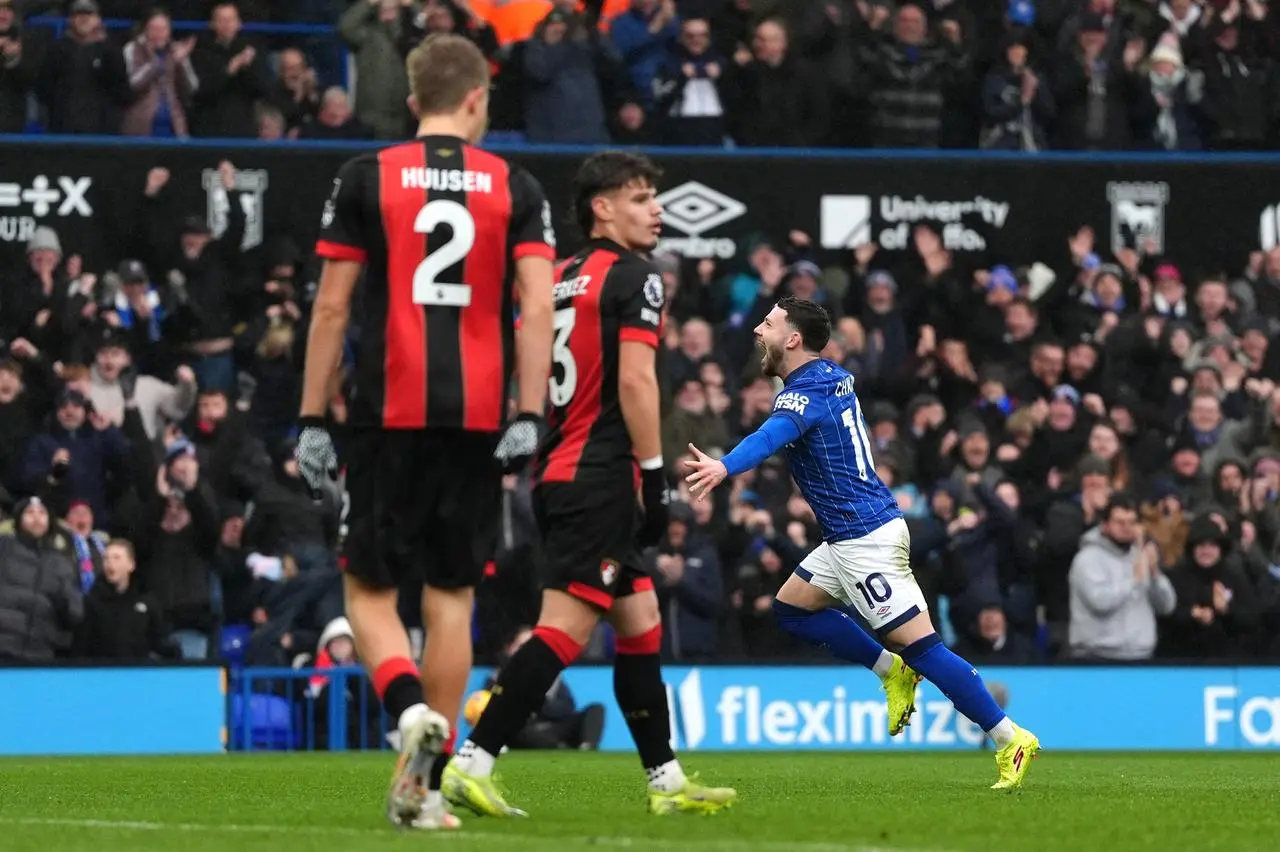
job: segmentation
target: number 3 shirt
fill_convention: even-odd
[[[609,240],[595,239],[556,269],[553,363],[549,391],[548,435],[540,447],[535,466],[535,482],[598,482],[638,475],[631,439],[622,415],[619,396],[619,355],[622,342],[636,342],[658,349],[664,297],[663,279],[653,263]]]
[[[359,329],[351,410],[351,425],[401,429],[446,428],[495,433],[504,423],[509,382],[514,364],[514,261],[532,255],[555,259],[555,241],[550,208],[537,181],[522,168],[450,136],[427,136],[349,160],[339,171],[323,213],[316,255],[330,261],[355,261],[367,267],[359,293]]]

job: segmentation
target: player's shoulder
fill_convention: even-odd
[[[338,170],[337,178],[348,182],[354,178],[361,178],[371,174],[376,174],[379,168],[381,151],[368,151],[347,159]]]
[[[618,253],[616,259],[609,270],[607,278],[608,286],[624,299],[630,298],[637,292],[643,292],[646,299],[654,308],[661,308],[664,300],[665,290],[661,274],[655,264],[646,257],[632,252],[623,251]]]
[[[468,167],[480,171],[487,171],[494,174],[505,174],[508,183],[515,188],[535,187],[540,191],[542,186],[527,168],[498,154],[473,145],[467,144],[465,148]]]
[[[789,383],[787,389],[796,390],[802,389],[810,395],[838,397],[848,396],[854,394],[854,378],[851,373],[838,364],[821,358]]]
[[[661,276],[655,263],[648,258],[638,253],[619,249],[613,252],[617,256],[611,268],[611,273],[628,280],[643,282],[649,275],[656,275],[660,280]]]

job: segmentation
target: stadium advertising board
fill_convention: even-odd
[[[744,261],[740,241],[756,233],[781,238],[791,229],[805,230],[832,257],[873,240],[886,252],[909,250],[915,225],[930,224],[962,263],[1055,263],[1065,255],[1067,234],[1088,223],[1099,236],[1099,246],[1121,247],[1149,243],[1204,266],[1237,267],[1250,250],[1277,244],[1275,184],[1280,176],[1280,157],[1212,162],[1180,160],[899,157],[763,157],[746,152],[733,155],[656,155],[666,171],[661,194],[666,207],[664,245],[689,257]],[[40,141],[37,145],[12,137],[0,142],[0,261],[18,258],[36,226],[55,227],[68,253],[81,253],[90,268],[133,251],[138,239],[141,192],[149,169],[161,165],[173,173],[166,209],[180,215],[203,214],[218,232],[225,223],[228,200],[215,174],[217,163],[227,158],[241,170],[236,189],[247,220],[244,248],[258,247],[264,234],[286,234],[305,248],[313,242],[334,173],[359,148],[249,144],[170,146]],[[509,153],[541,180],[555,208],[562,246],[576,245],[567,227],[570,178],[582,155]]]
[[[989,685],[1000,684],[1008,693],[1007,709],[1019,723],[1035,731],[1047,748],[1078,750],[1280,750],[1280,668],[1037,667],[984,669],[982,673]],[[887,736],[885,706],[875,678],[861,669],[832,667],[673,667],[664,669],[672,708],[675,746],[682,751],[979,749],[982,731],[954,711],[949,701],[930,684],[921,685],[914,722],[900,738]],[[631,750],[629,733],[613,702],[611,668],[572,668],[564,677],[580,705],[597,702],[606,705],[608,716],[602,749]],[[478,674],[472,688],[484,681]]]
[[[221,667],[181,667],[119,668],[0,668],[0,755],[124,755],[217,753],[223,751],[227,701],[224,689],[224,675]]]

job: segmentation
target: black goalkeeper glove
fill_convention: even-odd
[[[335,488],[338,477],[338,461],[333,442],[323,418],[305,416],[298,421],[302,428],[298,438],[295,456],[302,477],[313,500],[320,501],[326,492]]]
[[[668,485],[665,468],[660,466],[652,470],[642,470],[641,493],[644,506],[644,516],[637,539],[641,548],[657,545],[668,530],[669,506]]]
[[[529,413],[521,413],[507,425],[493,454],[495,459],[502,465],[504,475],[522,472],[536,452],[540,435],[541,418],[537,415]]]

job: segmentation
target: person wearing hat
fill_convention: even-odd
[[[1103,521],[1103,513],[1114,493],[1111,483],[1110,465],[1102,459],[1086,455],[1073,469],[1067,469],[1055,500],[1049,506],[1045,515],[1044,536],[1040,551],[1042,562],[1042,585],[1038,602],[1045,607],[1047,618],[1055,635],[1066,629],[1070,614],[1068,578],[1072,561],[1079,548],[1081,536]]]
[[[1158,265],[1154,271],[1151,309],[1158,315],[1168,319],[1182,319],[1189,316],[1190,308],[1186,296],[1186,288],[1179,268],[1173,263],[1165,262]]]
[[[5,523],[10,528],[0,535],[0,662],[48,663],[71,647],[73,630],[83,618],[84,604],[78,571],[69,552],[67,536],[56,529],[47,506],[37,496],[18,501],[14,510],[14,521]]]
[[[151,284],[149,271],[141,261],[134,259],[126,259],[120,265],[114,276],[117,284],[110,273],[104,277],[104,286],[102,310],[114,313],[120,329],[125,330],[135,340],[134,347],[142,351],[150,350],[161,340],[162,328],[167,312],[158,290]]]
[[[963,338],[970,348],[974,362],[986,362],[1000,357],[1005,337],[1005,313],[1008,307],[1019,295],[1018,283],[1012,270],[1006,265],[997,265],[986,271],[980,271],[974,274],[975,289],[980,289],[982,296],[981,304],[975,303],[964,319]]]
[[[981,95],[983,128],[978,145],[985,149],[1019,151],[1040,151],[1047,147],[1046,128],[1054,118],[1055,106],[1050,86],[1033,71],[1030,63],[1036,7],[1032,0],[1011,0],[1008,6],[1008,19],[1017,27],[1004,35],[1000,57],[1003,61],[992,68],[983,81]]]
[[[822,275],[822,269],[811,260],[801,259],[792,264],[784,281],[785,286],[791,295],[820,304],[827,304],[827,291],[821,287]]]
[[[55,402],[55,416],[48,430],[32,438],[24,454],[22,479],[29,492],[49,494],[53,500],[64,506],[77,499],[87,502],[101,525],[110,529],[112,513],[107,497],[109,481],[125,476],[130,459],[130,444],[122,433],[93,410],[91,404],[82,392],[68,388],[60,392]]]
[[[910,340],[902,310],[898,303],[899,286],[894,276],[886,270],[878,269],[869,271],[865,278],[863,303],[859,309],[861,322],[865,335],[866,344],[861,357],[859,374],[869,381],[875,378],[892,376],[911,354]],[[858,290],[856,278],[849,292],[855,294]],[[846,293],[846,305],[851,301]]]
[[[66,314],[70,281],[66,269],[62,267],[63,251],[59,236],[53,228],[43,225],[34,230],[26,245],[26,267],[20,271],[14,268],[3,290],[4,303],[0,315],[0,340],[28,339],[41,350],[61,344],[61,323],[57,320]]]
[[[150,523],[137,525],[134,532],[140,575],[145,587],[163,607],[173,632],[171,636],[184,659],[203,659],[207,656],[209,638],[217,622],[212,603],[209,579],[215,563],[218,534],[218,520],[213,493],[204,481],[194,445],[185,438],[178,438],[166,447],[163,462],[152,472],[143,510]],[[140,483],[148,477],[139,475]]]
[[[1051,489],[1055,489],[1068,479],[1070,471],[1087,447],[1091,418],[1086,412],[1080,411],[1082,397],[1074,387],[1064,384],[1053,387],[1043,424],[1036,432],[1031,446],[1024,457],[1028,476],[1036,483],[1047,483]]]
[[[1169,444],[1171,481],[1183,506],[1192,511],[1196,510],[1211,498],[1211,486],[1208,473],[1204,469],[1202,463],[1202,449],[1190,431],[1184,429],[1178,433]]]
[[[1185,68],[1177,34],[1169,33],[1161,38],[1149,56],[1145,83],[1151,100],[1156,108],[1145,145],[1167,151],[1193,151],[1202,149],[1202,141],[1199,126],[1199,105],[1204,92],[1201,78],[1192,83],[1193,76],[1202,78],[1202,72],[1189,71]]]
[[[167,424],[180,422],[188,416],[195,405],[197,390],[195,374],[189,366],[180,366],[175,373],[175,384],[171,385],[151,375],[138,375],[133,369],[128,336],[119,332],[109,332],[99,342],[91,370],[89,398],[95,410],[117,427],[123,424],[126,405],[136,407],[148,437],[154,440]]]
[[[1220,517],[1202,513],[1191,522],[1185,558],[1169,575],[1178,601],[1164,629],[1161,655],[1178,658],[1211,659],[1237,658],[1252,651],[1260,618],[1255,593],[1247,576],[1227,558],[1233,544]]]
[[[1101,524],[1082,535],[1079,550],[1072,561],[1069,577],[1070,600],[1069,647],[1072,658],[1108,661],[1136,661],[1150,659],[1157,647],[1157,618],[1167,616],[1174,611],[1176,597],[1172,583],[1160,569],[1160,558],[1157,545],[1147,541],[1138,519],[1137,506],[1128,497],[1118,496],[1111,499],[1101,514]]]
[[[1009,394],[1008,387],[1009,381],[1008,372],[1003,365],[996,363],[987,363],[978,371],[979,395],[974,405],[977,414],[987,432],[995,437],[1003,434],[1006,420],[1017,408],[1017,402]]]
[[[68,26],[63,37],[49,46],[36,86],[41,101],[48,106],[48,130],[54,134],[116,135],[120,130],[121,110],[132,95],[121,48],[107,39],[97,3],[92,0],[74,0],[68,10]]]

